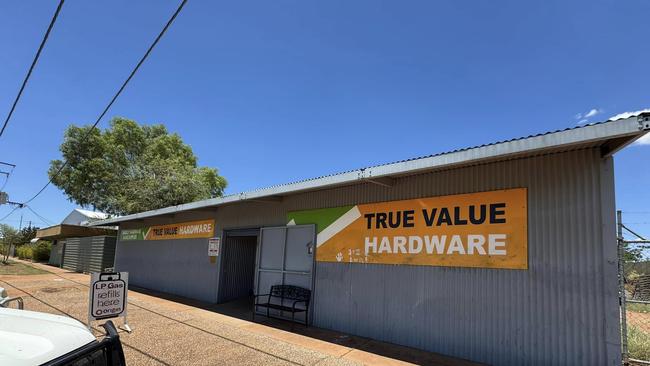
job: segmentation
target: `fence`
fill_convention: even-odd
[[[627,354],[629,359],[634,360],[650,361],[650,302],[646,301],[626,300],[626,322]]]
[[[619,262],[619,291],[621,311],[622,352],[624,364],[645,364],[650,365],[650,261],[642,260],[649,246],[650,241],[626,227],[622,222],[622,215],[619,210],[617,214],[618,228],[617,234],[618,238]],[[626,240],[623,236],[624,229],[634,236],[635,240]]]

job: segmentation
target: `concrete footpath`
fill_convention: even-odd
[[[133,332],[129,334],[120,330],[120,334],[128,365],[361,365],[396,365],[419,364],[452,366],[476,365],[470,362],[400,346],[316,328],[296,326],[293,332],[287,322],[261,320],[261,324],[228,315],[228,309],[162,294],[154,294],[141,290],[129,289],[128,320]],[[25,302],[25,309],[69,316],[85,323],[87,318],[89,275],[77,273],[41,264],[28,263],[50,273],[35,275],[0,275],[0,286],[5,288],[10,296],[22,296]],[[97,337],[102,337],[101,327],[96,323],[93,329]],[[121,325],[121,320],[115,320],[116,325]]]

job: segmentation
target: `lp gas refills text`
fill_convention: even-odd
[[[98,318],[118,316],[124,310],[125,290],[126,290],[124,281],[108,279],[109,280],[101,280],[93,284],[93,302],[92,315]]]

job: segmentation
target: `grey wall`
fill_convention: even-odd
[[[65,240],[56,240],[55,242],[56,244],[53,243],[51,248],[50,257],[48,263],[51,265],[60,266],[61,264],[63,253],[63,248],[65,244]]]
[[[316,325],[497,365],[607,365],[620,364],[620,345],[617,323],[615,238],[604,241],[601,225],[603,200],[610,210],[613,191],[608,192],[609,197],[601,197],[601,184],[611,191],[611,161],[602,164],[597,150],[589,150],[441,172],[413,179],[411,187],[394,187],[405,196],[438,195],[516,187],[529,187],[529,270],[515,270],[318,263],[316,272],[317,298],[314,314]],[[614,220],[603,223],[613,228]]]
[[[129,271],[129,282],[133,285],[146,288],[210,302],[214,302],[216,287],[216,265],[209,262],[207,255],[207,239],[191,239],[189,240],[168,240],[133,242],[120,242],[116,254],[116,271]]]
[[[527,187],[529,198],[529,270],[516,270],[332,263],[318,263],[316,268],[314,325],[492,364],[517,365],[524,364],[609,365],[620,364],[620,346],[616,278],[617,269],[614,230],[614,205],[613,168],[611,159],[601,160],[598,148],[486,164],[397,178],[392,188],[366,183],[288,196],[281,202],[248,202],[221,206],[213,212],[204,211],[125,225],[125,228],[211,217],[217,219],[217,230],[245,227],[285,225],[287,211],[521,187]],[[118,244],[117,267],[122,270],[130,270],[131,283],[208,301],[216,301],[219,264],[209,264],[207,257],[207,240],[179,240],[172,242],[126,242]]]
[[[115,262],[116,271],[129,271],[129,283],[136,286],[209,302],[216,302],[218,263],[210,263],[208,255],[208,239],[163,240],[149,241],[121,241],[118,235],[118,241]],[[120,229],[138,228],[147,226],[213,218],[214,212],[200,212],[196,213],[187,213],[173,217],[166,217],[121,225]]]

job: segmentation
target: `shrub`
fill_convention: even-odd
[[[21,259],[32,259],[33,253],[32,247],[28,245],[21,245],[16,248],[16,250],[15,254]]]
[[[27,244],[21,245],[16,248],[16,256],[21,259],[32,260],[38,262],[44,262],[49,260],[50,253],[51,249],[51,243],[44,241],[39,241],[34,244]]]
[[[33,248],[33,252],[32,259],[38,262],[44,262],[49,260],[51,249],[51,244],[46,241],[38,241]]]

